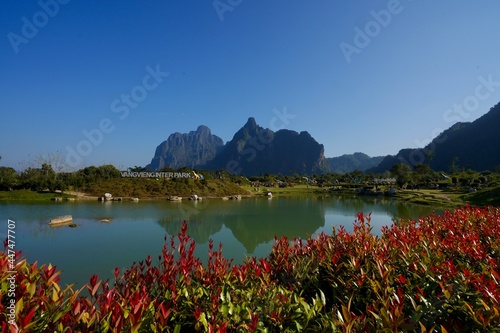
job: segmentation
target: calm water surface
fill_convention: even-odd
[[[103,278],[111,278],[115,267],[123,269],[130,266],[133,261],[143,260],[149,253],[155,259],[161,252],[165,235],[176,235],[179,231],[183,220],[188,221],[188,233],[198,244],[195,254],[205,262],[209,239],[213,239],[215,244],[222,242],[224,255],[239,264],[248,256],[264,257],[270,252],[275,236],[299,237],[303,238],[323,232],[330,234],[333,226],[343,225],[348,231],[352,231],[352,225],[358,212],[372,213],[373,233],[379,233],[382,226],[391,224],[394,219],[424,216],[433,212],[432,208],[403,205],[392,201],[371,198],[315,197],[302,198],[251,198],[238,201],[225,201],[214,199],[197,202],[186,201],[180,202],[153,201],[149,202],[66,202],[60,203],[0,202],[0,219],[6,231],[8,218],[16,222],[16,249],[21,250],[30,262],[51,263],[63,271],[62,284],[77,282],[78,287],[88,282],[90,275],[96,273]],[[62,215],[72,215],[77,227],[52,228],[48,226],[49,219]],[[113,221],[109,223],[98,222],[103,218],[109,218]],[[0,230],[2,238],[6,237],[6,232]]]

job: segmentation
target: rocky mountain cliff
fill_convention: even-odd
[[[157,147],[153,158],[147,168],[153,170],[159,170],[165,167],[175,168],[188,167],[192,168],[198,165],[203,165],[215,157],[217,153],[224,145],[223,141],[220,137],[213,135],[208,127],[201,125],[194,131],[182,134],[177,132],[170,135],[167,140],[163,142]]]
[[[433,170],[448,171],[456,171],[460,169],[471,169],[479,171],[489,170],[493,170],[500,165],[500,102],[483,116],[470,123],[458,122],[440,134],[429,144],[423,148],[417,149],[401,149],[396,156],[389,155],[385,157],[377,167],[367,170],[370,172],[383,172],[391,169],[393,165],[400,162],[412,166],[422,163],[428,163]]]
[[[328,170],[328,165],[324,157],[324,147],[312,138],[310,134],[304,131],[299,133],[285,129],[275,132],[257,125],[254,118],[249,118],[247,122],[224,147],[220,153],[211,161],[206,164],[205,169],[226,169],[233,173],[247,175],[259,175],[264,173],[289,175],[294,173],[305,174],[321,173]]]
[[[254,118],[249,118],[246,124],[234,134],[232,139],[223,146],[221,138],[210,134],[210,130],[204,126],[200,126],[197,131],[186,134],[174,133],[156,149],[155,156],[147,167],[152,170],[158,170],[165,167],[177,168],[188,167],[212,170],[225,169],[232,173],[250,176],[267,173],[274,174],[310,174],[328,171],[328,163],[324,157],[324,147],[312,138],[310,134],[304,131],[299,133],[289,130],[280,130],[276,132],[263,128],[257,124]]]

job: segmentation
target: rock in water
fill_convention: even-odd
[[[53,227],[67,225],[72,223],[72,219],[73,220],[71,215],[64,215],[66,216],[61,216],[53,218],[49,223],[49,225]]]

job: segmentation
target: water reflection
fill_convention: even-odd
[[[214,201],[200,209],[193,209],[196,204],[189,202],[179,204],[182,211],[191,213],[183,216],[188,222],[189,235],[199,243],[205,243],[224,226],[230,229],[235,239],[243,245],[248,253],[253,253],[258,245],[272,241],[275,236],[300,237],[306,237],[312,234],[319,228],[325,225],[325,210],[322,198],[285,199],[252,198],[234,202]],[[183,220],[176,217],[161,217],[157,222],[171,235],[179,232]]]
[[[427,207],[411,206],[390,199],[366,197],[345,197],[336,196],[332,197],[284,198],[269,199],[265,198],[255,198],[238,201],[218,201],[214,200],[203,203],[189,201],[176,204],[182,215],[170,215],[159,218],[156,222],[165,229],[168,234],[175,235],[180,231],[182,221],[187,220],[189,234],[197,243],[204,244],[224,227],[228,228],[236,240],[242,244],[248,253],[253,253],[258,245],[267,243],[273,240],[275,236],[300,237],[305,238],[320,231],[330,233],[333,225],[337,226],[342,225],[348,230],[352,230],[352,225],[358,212],[372,213],[372,223],[375,234],[380,234],[381,227],[401,218],[417,218],[431,213],[432,209]]]
[[[423,216],[431,213],[433,208],[410,206],[382,198],[325,196],[302,198],[252,198],[235,201],[223,201],[219,199],[206,200],[199,202],[186,201],[178,202],[155,201],[134,203],[127,202],[100,203],[96,202],[52,203],[0,202],[0,220],[5,221],[9,219],[16,221],[16,249],[21,250],[30,262],[51,263],[64,270],[63,281],[67,283],[77,282],[81,284],[87,282],[90,275],[98,273],[102,277],[111,278],[114,267],[128,267],[133,261],[142,260],[148,255],[158,255],[164,243],[164,234],[177,235],[184,220],[188,221],[188,232],[199,245],[195,254],[205,263],[208,239],[212,238],[216,244],[223,243],[225,256],[234,259],[236,263],[242,262],[246,255],[265,256],[269,253],[275,236],[299,237],[304,238],[322,232],[331,233],[332,226],[345,226],[348,231],[352,230],[352,224],[358,212],[372,213],[373,232],[379,235],[381,226],[390,224],[394,219]],[[52,217],[71,214],[78,228],[65,228],[52,229],[47,225]],[[111,218],[111,223],[98,222],[103,218]]]
[[[385,214],[391,216],[393,220],[416,218],[423,216],[428,215],[434,211],[440,212],[443,210],[424,206],[409,205],[391,198],[379,197],[372,197],[366,196],[362,197],[336,196],[330,197],[330,203],[327,208],[338,213],[346,215],[353,216],[353,213],[359,212],[377,214]]]

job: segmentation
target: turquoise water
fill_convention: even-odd
[[[303,238],[323,232],[330,234],[333,226],[344,225],[349,232],[358,212],[372,213],[373,233],[379,233],[382,226],[391,224],[393,219],[423,216],[432,213],[432,208],[412,206],[374,198],[310,197],[306,198],[251,198],[238,201],[223,201],[219,199],[204,200],[199,202],[186,201],[178,202],[157,201],[141,202],[58,202],[0,202],[1,237],[6,238],[8,218],[16,222],[16,249],[21,251],[30,262],[37,261],[41,264],[51,263],[63,271],[62,284],[77,282],[78,287],[87,282],[92,274],[98,274],[102,278],[111,278],[115,267],[125,268],[149,255],[155,259],[161,252],[165,236],[178,234],[183,220],[188,221],[188,233],[198,244],[195,254],[205,262],[209,239],[213,239],[215,244],[222,242],[224,255],[239,264],[248,256],[264,257],[270,252],[275,236],[299,237]],[[48,226],[49,219],[63,215],[72,215],[76,228],[65,227],[53,228]],[[104,218],[111,218],[111,223],[98,222]]]

